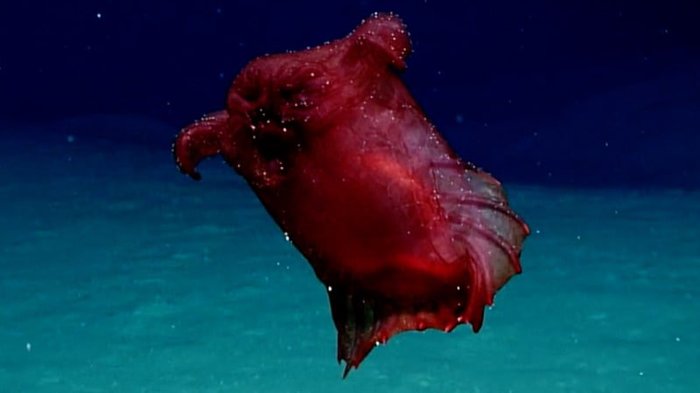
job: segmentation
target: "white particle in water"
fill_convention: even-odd
[[[286,241],[290,241],[290,237],[288,233],[286,232],[284,232],[284,236]]]
[[[327,288],[328,292],[331,292],[332,290],[332,286],[329,285]]]
[[[102,15],[101,13],[97,13],[96,16],[98,19],[101,19]]]
[[[72,135],[67,135],[66,140],[68,143],[72,143],[75,142],[75,137]]]
[[[29,352],[31,352],[32,347],[31,343],[27,342],[25,348],[26,346],[26,350]]]

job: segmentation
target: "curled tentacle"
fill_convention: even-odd
[[[184,128],[178,135],[173,146],[173,152],[179,170],[196,180],[202,179],[200,173],[196,170],[196,166],[205,158],[221,153],[221,147],[222,134],[228,130],[228,121],[229,117],[226,111],[218,111],[204,116],[199,120]]]

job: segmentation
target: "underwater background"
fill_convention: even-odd
[[[0,13],[0,392],[700,392],[700,44],[700,3],[689,1],[502,1],[480,2],[424,1],[208,1],[69,1],[1,2]],[[336,336],[325,291],[304,259],[285,238],[242,179],[217,159],[202,163],[203,180],[197,184],[176,171],[170,148],[178,129],[208,112],[222,108],[230,82],[247,62],[258,55],[301,49],[343,36],[374,11],[398,13],[408,25],[414,49],[403,78],[432,121],[460,155],[502,180],[514,207],[533,229],[522,254],[523,271],[499,292],[478,335],[464,325],[449,334],[434,331],[402,333],[374,352],[344,381],[335,360]]]

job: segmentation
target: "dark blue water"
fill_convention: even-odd
[[[572,5],[540,1],[461,5],[430,1],[296,2],[282,5],[265,2],[96,2],[1,4],[0,13],[0,272],[0,392],[311,392],[315,391],[438,392],[696,392],[699,388],[700,343],[696,333],[700,327],[700,158],[700,51],[697,7],[689,2],[612,2]],[[524,274],[513,279],[499,294],[478,336],[463,326],[452,333],[404,333],[377,350],[344,382],[334,359],[336,339],[323,287],[257,202],[242,180],[215,159],[203,164],[204,181],[195,184],[176,172],[169,148],[177,129],[201,114],[221,107],[228,84],[249,58],[265,53],[301,48],[343,36],[372,11],[396,11],[407,21],[415,47],[405,78],[419,102],[459,152],[503,180],[514,206],[534,229],[523,254]]]

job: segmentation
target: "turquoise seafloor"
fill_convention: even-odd
[[[0,392],[514,392],[636,392],[697,393],[700,385],[700,193],[680,190],[562,189],[506,184],[513,207],[525,217],[533,230],[522,257],[524,273],[512,280],[498,295],[479,335],[462,325],[451,334],[432,332],[400,334],[378,349],[344,381],[335,359],[336,339],[325,292],[302,257],[292,248],[240,178],[216,160],[204,163],[202,183],[194,183],[176,172],[168,149],[60,134],[48,139],[28,132],[0,145],[0,346]]]

